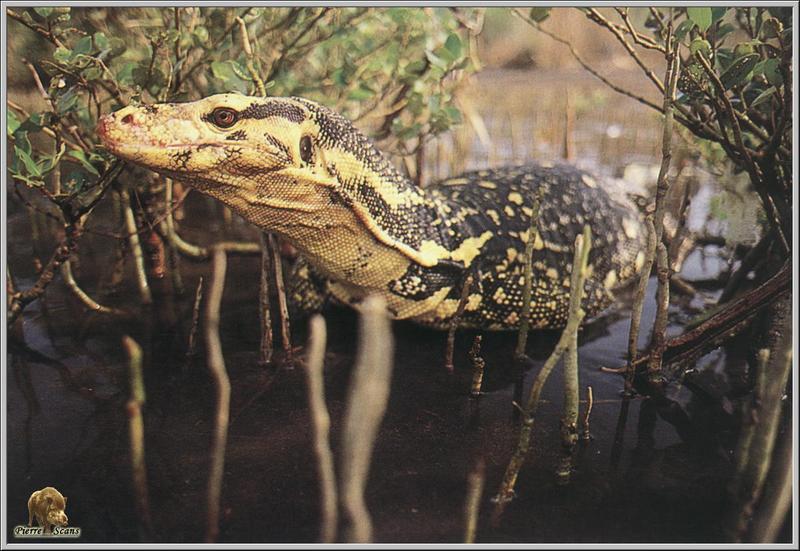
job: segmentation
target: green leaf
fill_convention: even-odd
[[[759,54],[749,54],[736,59],[724,73],[720,76],[720,80],[726,90],[729,88],[744,81],[757,64],[760,58]]]
[[[224,82],[236,77],[235,73],[229,62],[215,61],[211,63],[211,71],[214,77],[223,81]]]
[[[36,13],[43,18],[47,19],[52,13],[53,12],[53,8],[49,7],[38,7],[34,8],[35,13]]]
[[[679,24],[674,33],[675,37],[680,42],[686,35],[695,25],[695,23],[689,19],[686,19]]]
[[[690,54],[694,55],[699,52],[702,52],[706,58],[710,57],[711,47],[710,43],[706,40],[702,38],[698,37],[691,42],[690,47]]]
[[[37,177],[41,175],[41,171],[37,165],[28,153],[19,147],[15,146],[14,148],[16,156],[22,161],[26,168],[29,174]]]
[[[780,71],[780,61],[776,58],[771,58],[764,61],[763,68],[763,74],[769,83],[774,86],[778,86],[783,83],[783,77]]]
[[[779,20],[773,17],[768,17],[763,21],[762,26],[760,30],[760,36],[766,39],[777,38],[783,30],[783,26]]]
[[[9,110],[7,113],[7,134],[11,135],[20,127],[21,123],[17,118],[14,112]]]
[[[209,37],[208,29],[203,26],[199,26],[194,29],[193,33],[194,37],[197,41],[198,45],[202,45],[208,41]]]
[[[723,23],[716,29],[715,36],[717,43],[721,43],[722,39],[735,30],[734,26],[727,23]]]
[[[73,56],[81,55],[85,55],[89,54],[92,50],[92,36],[87,36],[82,38],[78,41],[73,49]]]
[[[73,88],[56,98],[56,110],[59,115],[63,115],[75,107],[78,101],[79,97]]]
[[[92,174],[96,176],[100,175],[98,170],[94,167],[86,156],[83,150],[71,150],[66,154],[78,160],[85,169]]]
[[[532,7],[529,13],[529,18],[533,21],[538,23],[543,21],[549,17],[551,8],[545,7]]]
[[[97,32],[93,35],[94,43],[98,50],[103,51],[111,48],[110,42],[103,32]]]
[[[769,99],[777,90],[775,86],[771,86],[765,90],[751,103],[750,107],[755,107],[763,103]]]
[[[122,67],[117,73],[116,76],[117,81],[121,84],[130,85],[134,83],[133,71],[138,65],[134,62],[126,62]]]
[[[724,7],[711,7],[712,17],[712,24],[722,19],[730,8]]]
[[[689,7],[687,10],[687,15],[697,26],[701,32],[705,32],[710,26],[712,22],[712,11],[710,7]]]
[[[456,59],[460,57],[461,55],[462,46],[460,37],[455,33],[451,33],[446,40],[445,44],[445,48],[451,53],[453,58]]]
[[[53,58],[58,62],[64,64],[68,62],[72,58],[73,52],[63,47],[58,47],[53,53]]]
[[[348,94],[348,99],[354,101],[361,101],[369,99],[373,97],[375,93],[371,89],[367,88],[362,84],[359,88],[355,89]]]
[[[111,49],[110,54],[113,58],[120,55],[128,48],[124,40],[118,37],[113,37],[109,39],[109,44]]]

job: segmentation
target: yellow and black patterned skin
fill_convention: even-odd
[[[585,223],[591,226],[594,235],[583,307],[591,317],[612,303],[611,289],[634,276],[643,263],[644,229],[639,211],[623,194],[576,168],[565,165],[533,165],[472,172],[420,189],[410,182],[349,121],[324,106],[303,98],[259,98],[224,93],[190,103],[129,106],[100,120],[97,133],[113,154],[181,181],[225,203],[255,225],[283,236],[300,251],[303,260],[294,271],[293,293],[299,302],[319,309],[328,297],[353,305],[372,292],[384,295],[391,315],[436,327],[447,327],[456,309],[465,274],[473,273],[476,281],[469,295],[461,325],[489,329],[512,329],[518,326],[522,307],[523,253],[528,237],[533,196],[541,189],[540,238],[534,245],[531,325],[538,328],[562,327],[566,322],[573,243]]]

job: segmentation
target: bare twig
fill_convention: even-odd
[[[657,383],[661,370],[663,353],[665,348],[670,294],[670,271],[667,247],[660,241],[657,246],[656,262],[658,287],[656,301],[657,308],[652,333],[648,366],[648,375],[651,384]]]
[[[331,451],[329,439],[330,417],[325,403],[324,380],[323,372],[326,341],[326,327],[324,318],[318,314],[310,319],[310,336],[306,366],[309,406],[320,489],[320,503],[322,514],[320,541],[324,543],[331,543],[335,541],[338,518],[338,506],[333,455]]]
[[[280,316],[281,326],[281,333],[284,356],[284,365],[289,368],[294,365],[292,352],[290,322],[283,275],[283,266],[279,248],[275,236],[270,234],[267,239],[267,246],[271,253]]]
[[[477,461],[473,469],[469,474],[467,484],[467,496],[464,509],[465,525],[464,543],[470,544],[475,542],[481,499],[483,492],[485,477],[485,459],[481,456]]]
[[[481,393],[485,364],[485,360],[480,356],[480,352],[482,337],[481,335],[477,335],[469,352],[469,356],[471,360],[473,368],[473,375],[471,387],[471,396],[475,398],[479,397]]]
[[[360,307],[359,350],[349,389],[341,444],[342,448],[340,480],[341,501],[347,520],[345,540],[349,542],[370,542],[372,538],[372,522],[364,500],[364,494],[372,451],[380,424],[387,405],[393,364],[394,344],[384,299],[377,294],[365,298]]]
[[[784,402],[783,398],[787,382],[792,369],[792,312],[791,301],[776,302],[771,309],[771,324],[768,336],[769,354],[762,354],[759,362],[762,373],[758,373],[756,396],[761,401],[751,413],[758,412],[753,429],[745,428],[737,451],[746,457],[737,457],[737,476],[732,484],[731,493],[734,505],[738,505],[738,510],[733,511],[728,525],[728,534],[732,541],[741,541],[745,535],[755,508],[761,496],[768,471],[772,461],[772,453],[778,432]]]
[[[140,298],[143,304],[152,304],[152,297],[146,273],[144,257],[138,232],[135,218],[131,204],[131,198],[127,188],[120,191],[125,221],[126,230],[129,236],[129,243],[134,259],[135,272]]]
[[[271,269],[271,256],[268,244],[268,238],[266,233],[262,232],[260,236],[261,260],[259,296],[260,334],[259,364],[264,365],[268,365],[272,362],[273,350],[273,337],[272,322],[269,291],[269,280]]]
[[[584,14],[590,19],[610,30],[624,48],[645,74],[655,85],[660,92],[664,93],[665,86],[650,68],[644,62],[633,47],[627,40],[624,35],[623,30],[617,25],[611,23],[594,8],[589,7]]]
[[[587,397],[586,401],[587,405],[583,419],[581,437],[582,440],[591,440],[590,427],[590,417],[594,403],[592,386],[590,384],[587,388]]]
[[[573,334],[577,332],[585,314],[581,306],[587,269],[589,247],[584,245],[583,235],[576,237],[575,252],[571,277],[569,310],[567,323],[555,348],[539,372],[529,392],[527,401],[523,409],[523,417],[517,445],[507,467],[499,490],[494,499],[495,507],[492,516],[492,523],[497,524],[507,505],[514,496],[514,488],[519,473],[529,449],[535,416],[544,384],[558,361],[564,353],[568,346]]]
[[[454,352],[455,334],[467,303],[474,279],[472,274],[468,274],[464,280],[456,311],[451,319],[448,331],[447,338],[445,358],[445,368],[451,375],[454,371],[454,365],[453,360]]]
[[[237,16],[236,19],[240,29],[242,46],[246,57],[246,67],[255,85],[257,94],[262,97],[266,97],[267,94],[265,84],[255,67],[253,51],[252,50],[246,24],[242,18]]]
[[[556,470],[557,483],[564,484],[569,483],[571,477],[572,463],[572,457],[578,438],[577,424],[578,420],[579,406],[578,341],[577,330],[569,336],[567,349],[564,359],[564,406],[560,424],[562,449],[560,462]],[[586,251],[587,255],[591,247],[591,232],[588,224],[584,229],[580,242],[576,239],[575,250]],[[580,298],[577,305],[570,305],[571,308],[580,308]],[[583,265],[583,257],[580,264]],[[578,283],[577,280],[570,283]]]
[[[210,454],[210,465],[207,494],[207,508],[205,542],[212,543],[218,539],[219,530],[222,483],[230,412],[230,384],[225,365],[219,332],[220,306],[225,280],[227,261],[226,251],[221,248],[215,248],[212,258],[212,274],[210,288],[206,303],[204,325],[208,368],[213,379],[216,392],[216,410]]]
[[[543,28],[515,10],[511,10],[515,15],[540,32],[554,40],[568,47],[573,58],[587,71],[612,89],[619,93],[629,97],[657,111],[661,111],[660,107],[654,103],[628,90],[624,89],[610,81],[585,62],[575,49],[573,45],[568,41]]]
[[[200,308],[202,300],[203,290],[203,277],[201,276],[197,284],[193,306],[191,326],[190,329],[186,354],[186,365],[196,353],[196,341],[200,318]]]
[[[7,9],[6,12],[9,17],[17,21],[26,27],[40,35],[53,44],[58,47],[64,47],[63,43],[49,30],[41,25],[36,24],[28,21],[21,15],[11,9]]]
[[[644,260],[639,277],[632,307],[631,322],[628,343],[628,366],[625,384],[626,395],[631,395],[633,388],[634,367],[638,356],[638,343],[641,320],[646,290],[655,257],[656,241],[656,234],[651,216],[646,217],[647,241]]]
[[[125,315],[124,311],[111,307],[105,306],[92,299],[78,284],[75,280],[72,272],[70,260],[67,260],[61,264],[60,268],[62,277],[64,282],[73,294],[88,308],[94,312],[110,315]]]
[[[129,440],[133,487],[137,512],[139,519],[142,539],[146,540],[150,539],[152,532],[152,525],[149,504],[144,435],[144,423],[142,415],[142,409],[145,403],[145,391],[142,372],[142,350],[136,341],[125,334],[122,339],[122,343],[127,355],[129,363],[129,377],[130,397],[126,405],[129,427]]]

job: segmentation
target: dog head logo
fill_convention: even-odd
[[[67,498],[62,495],[59,491],[52,487],[46,487],[32,493],[28,501],[29,518],[28,523],[29,527],[33,526],[34,517],[39,526],[44,528],[44,534],[51,534],[53,527],[63,527],[68,525],[68,518],[65,512]]]

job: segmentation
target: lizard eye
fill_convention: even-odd
[[[212,123],[221,128],[230,128],[238,119],[238,114],[235,110],[228,108],[224,108],[220,107],[213,110],[210,117]]]
[[[303,136],[300,141],[300,156],[303,161],[307,163],[311,161],[312,155],[312,144],[310,136]]]

